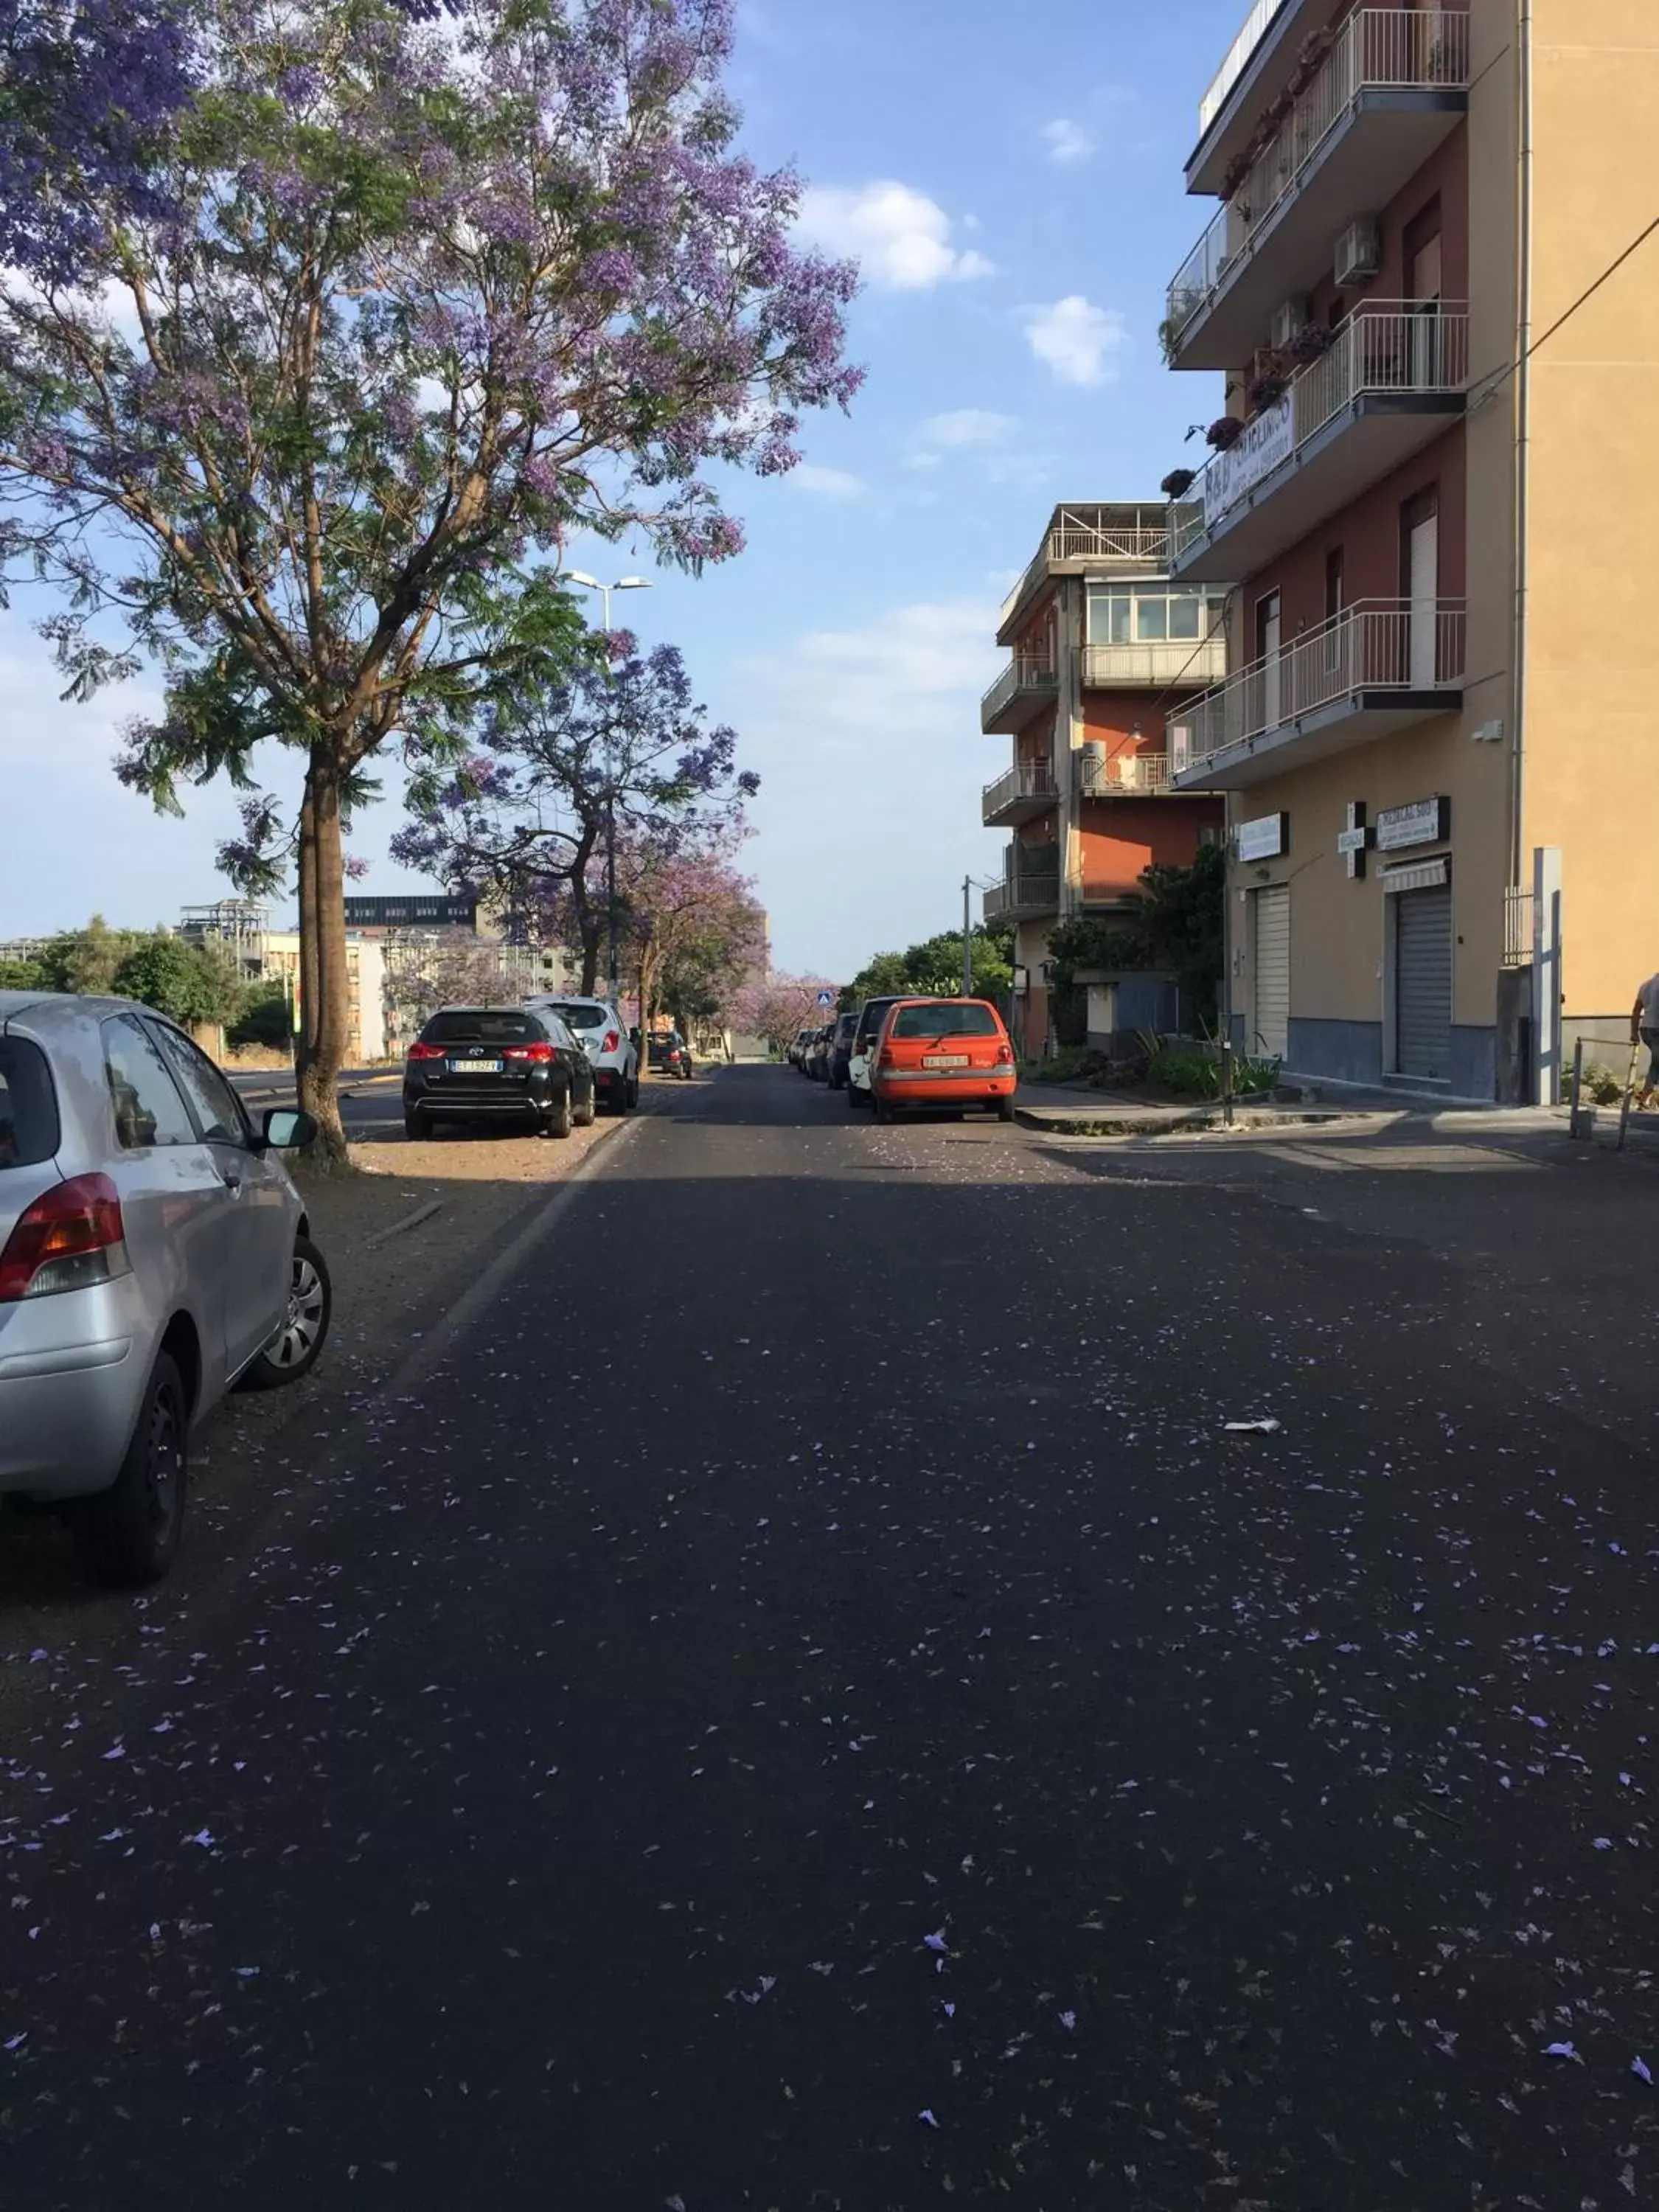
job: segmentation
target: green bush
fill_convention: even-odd
[[[227,1042],[231,1048],[256,1047],[282,1051],[292,1043],[292,1019],[287,992],[282,981],[271,981],[253,987],[240,1015],[227,1032]]]
[[[1221,1066],[1218,1057],[1176,1045],[1160,1044],[1147,1062],[1146,1081],[1179,1097],[1219,1099],[1221,1086]],[[1246,1098],[1270,1092],[1279,1077],[1278,1061],[1237,1056],[1233,1064],[1233,1091],[1236,1098]]]
[[[1597,1105],[1611,1105],[1620,1102],[1624,1093],[1624,1085],[1620,1077],[1603,1065],[1591,1063],[1583,1070],[1582,1094]]]

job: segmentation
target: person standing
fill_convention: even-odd
[[[1642,1111],[1650,1104],[1659,1084],[1659,973],[1654,974],[1639,988],[1632,1012],[1631,1041],[1633,1048],[1638,1042],[1648,1048],[1649,1066],[1634,1104]]]

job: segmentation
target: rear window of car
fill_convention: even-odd
[[[857,1016],[853,1014],[843,1014],[837,1023],[836,1033],[837,1039],[849,1037],[855,1032]]]
[[[37,1165],[51,1158],[58,1148],[60,1132],[57,1103],[48,1061],[37,1046],[24,1038],[0,1036],[0,1168]]]
[[[890,998],[866,1002],[858,1019],[858,1034],[869,1035],[879,1030],[887,1015],[896,1001]]]
[[[604,1025],[609,1017],[602,1006],[577,1003],[560,1003],[548,1006],[544,1011],[557,1016],[574,1030],[597,1029]]]
[[[422,1041],[428,1043],[535,1042],[543,1040],[545,1035],[538,1021],[530,1014],[513,1012],[456,1011],[439,1014],[430,1018],[422,1033]]]
[[[893,1018],[890,1035],[896,1039],[918,1040],[946,1036],[989,1036],[1000,1035],[1000,1024],[994,1011],[987,1006],[944,1004],[902,1007]]]

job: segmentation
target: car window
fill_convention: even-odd
[[[19,1037],[0,1036],[0,1167],[36,1165],[52,1158],[58,1149],[60,1133],[58,1113],[49,1065],[43,1052],[30,1041]]]
[[[987,1006],[971,1004],[961,1005],[946,1002],[938,1005],[904,1006],[894,1016],[890,1034],[896,1039],[921,1039],[951,1036],[999,1036],[1001,1030],[995,1013]]]
[[[537,1042],[544,1035],[535,1015],[516,1011],[463,1011],[440,1013],[430,1018],[421,1033],[422,1041],[428,1043]]]
[[[167,1024],[148,1025],[195,1112],[205,1139],[244,1146],[249,1141],[250,1129],[236,1094],[218,1068],[185,1036]]]
[[[860,1035],[872,1036],[879,1031],[887,1014],[896,1001],[890,999],[868,1002],[860,1018],[858,1027]]]
[[[555,1046],[562,1049],[574,1051],[580,1049],[574,1036],[563,1021],[548,1009],[544,1008],[538,1011],[538,1019],[541,1026]]]
[[[136,1018],[122,1015],[101,1024],[105,1063],[113,1110],[118,1145],[127,1150],[195,1144],[199,1140],[179,1087],[151,1035]]]
[[[609,1018],[604,1006],[571,1002],[561,1003],[537,1007],[538,1013],[553,1015],[563,1020],[572,1030],[580,1030],[602,1028]]]

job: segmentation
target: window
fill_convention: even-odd
[[[1168,609],[1166,598],[1138,595],[1136,604],[1136,641],[1164,641],[1168,636]]]
[[[117,1143],[125,1150],[196,1144],[198,1136],[179,1091],[153,1039],[136,1018],[123,1015],[102,1024],[105,1063],[114,1116]]]
[[[1225,595],[1203,586],[1154,585],[1147,586],[1091,586],[1088,599],[1088,641],[1093,646],[1173,641],[1195,643],[1218,629],[1224,613]]]
[[[194,1109],[204,1138],[210,1141],[245,1146],[249,1139],[249,1128],[239,1100],[223,1075],[181,1032],[159,1023],[152,1027],[170,1068]]]
[[[562,1019],[573,1030],[599,1029],[605,1025],[610,1018],[607,1010],[602,1003],[586,1001],[538,1002],[538,1011],[545,1013],[550,1012]]]
[[[1169,599],[1169,635],[1171,640],[1196,642],[1201,637],[1206,595],[1200,588],[1172,589]]]
[[[993,1009],[982,1005],[945,1002],[904,1007],[894,1016],[890,1034],[894,1040],[925,1040],[954,1036],[1000,1036],[1000,1024]]]
[[[38,1047],[20,1036],[0,1036],[0,1167],[37,1165],[51,1158],[58,1147],[60,1133],[57,1103],[48,1062]]]
[[[538,1042],[543,1035],[538,1021],[531,1014],[512,1012],[463,1011],[441,1013],[429,1019],[421,1033],[422,1042],[438,1044],[491,1042]],[[559,1015],[562,1010],[550,1008],[547,1011]]]

